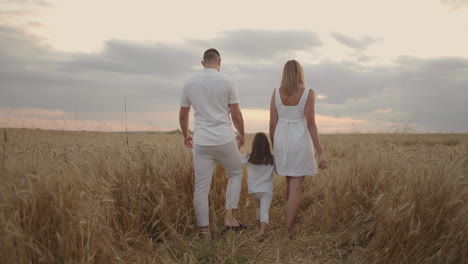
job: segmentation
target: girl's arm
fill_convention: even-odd
[[[248,163],[249,155],[251,154],[241,154],[241,164],[246,164]]]
[[[275,95],[276,89],[275,89],[272,96],[270,106],[270,117],[269,128],[270,138],[272,146],[273,149],[274,147],[274,134],[278,120],[278,114],[277,109],[275,103]]]
[[[305,109],[305,113],[307,124],[308,130],[318,155],[319,155],[319,168],[323,169],[327,168],[327,161],[323,150],[320,144],[317,127],[316,125],[315,118],[315,97],[314,93],[312,89],[310,89]]]

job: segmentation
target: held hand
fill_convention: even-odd
[[[184,145],[188,148],[193,148],[193,140],[192,136],[188,135],[189,136],[185,137],[184,141]]]
[[[244,136],[239,134],[237,136],[236,134],[237,145],[238,143],[238,148],[242,147],[244,144]]]
[[[324,153],[323,153],[319,155],[319,166],[317,166],[321,169],[325,169],[328,168],[327,161],[327,160]]]

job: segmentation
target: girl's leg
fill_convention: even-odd
[[[259,229],[260,227],[260,193],[253,193],[252,196],[256,204],[256,219],[258,223]]]
[[[302,192],[303,188],[304,176],[300,177],[286,177],[291,179],[289,179],[289,194],[287,203],[286,216],[286,232],[288,236],[292,235],[293,227],[296,218],[299,210],[301,199]]]
[[[271,205],[272,199],[272,193],[268,193],[264,192],[266,193],[261,193],[260,208],[260,230],[262,233],[264,232],[266,227],[269,222],[269,210]]]

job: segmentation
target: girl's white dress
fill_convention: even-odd
[[[256,219],[261,222],[268,223],[269,221],[269,211],[271,204],[273,193],[273,174],[274,166],[265,164],[252,164],[248,162],[250,154],[241,154],[241,160],[242,164],[247,164],[248,180],[248,193],[252,195],[256,204],[257,208],[256,213]]]
[[[257,165],[251,164],[247,161],[250,157],[250,154],[241,154],[241,164],[247,164],[248,180],[248,194],[259,193],[273,193],[273,175],[274,165],[261,165],[263,164]]]
[[[317,167],[313,143],[308,130],[305,118],[305,107],[310,89],[306,88],[304,91],[298,104],[294,106],[286,106],[282,104],[279,89],[275,90],[275,103],[278,114],[278,121],[274,135],[274,155],[277,174],[283,176],[312,176],[317,174]]]

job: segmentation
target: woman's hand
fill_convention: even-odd
[[[184,140],[184,145],[188,148],[193,148],[193,140],[192,136],[189,135],[185,137]]]
[[[319,166],[317,166],[321,169],[325,169],[328,168],[327,161],[327,160],[324,153],[320,153],[322,154],[319,154]]]

